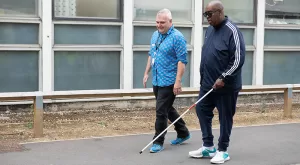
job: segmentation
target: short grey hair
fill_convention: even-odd
[[[157,15],[162,14],[166,14],[169,19],[171,20],[172,18],[172,14],[170,10],[165,8],[163,9],[162,9],[159,11],[158,11]]]

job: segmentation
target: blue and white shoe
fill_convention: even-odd
[[[189,139],[190,139],[191,135],[189,134],[187,137],[183,138],[176,138],[176,139],[171,141],[171,143],[170,141],[171,145],[179,145],[183,143],[185,141]]]
[[[215,147],[214,147],[210,149],[206,147],[203,146],[199,149],[194,151],[190,151],[189,154],[190,157],[195,158],[212,158],[216,155],[217,151]]]
[[[151,154],[152,153],[156,153],[161,151],[165,148],[161,145],[157,144],[153,144],[153,145],[150,149]]]
[[[229,160],[230,160],[229,154],[226,152],[221,151],[217,151],[216,155],[212,158],[210,162],[214,164],[222,164]]]

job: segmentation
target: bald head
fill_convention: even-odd
[[[209,24],[213,26],[217,26],[218,25],[223,21],[225,16],[224,15],[224,8],[222,2],[218,0],[213,0],[208,3],[205,9],[204,17],[206,17]]]
[[[223,11],[224,8],[222,2],[218,0],[212,0],[214,1],[210,1],[207,6],[207,7],[211,7],[215,9]]]

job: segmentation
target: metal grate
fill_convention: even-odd
[[[75,17],[76,15],[76,0],[55,0],[55,4],[54,5],[55,9],[54,13],[55,11],[55,16],[60,17]]]

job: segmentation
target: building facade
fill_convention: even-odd
[[[157,11],[163,8],[168,8],[172,12],[174,26],[184,34],[188,45],[188,63],[183,81],[183,87],[198,87],[200,79],[199,70],[203,40],[203,35],[208,25],[202,14],[209,0],[82,0],[24,0],[20,1],[6,0],[1,0],[0,7],[0,92],[50,91],[77,90],[126,89],[142,88],[142,80],[147,60],[150,40],[152,33],[156,30],[155,23],[155,18]],[[300,76],[296,73],[300,72],[300,12],[300,0],[222,0],[225,7],[225,13],[232,21],[236,23],[243,33],[246,44],[246,57],[243,69],[243,85],[290,84],[300,84]],[[151,77],[147,87],[151,88]]]

